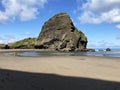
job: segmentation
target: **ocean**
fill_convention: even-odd
[[[20,52],[7,52],[3,54],[7,56],[10,55],[18,56],[25,57],[32,57],[47,56],[98,56],[109,57],[113,57],[120,58],[120,49],[111,49],[111,51],[105,51],[105,49],[96,49],[95,48],[96,52],[68,52],[70,53],[64,52],[53,52],[47,51],[49,52],[45,51],[26,51],[22,52],[24,51]]]
[[[111,49],[111,51],[105,51],[105,49],[96,49],[95,48],[96,52],[87,52],[86,55],[89,56],[99,56],[112,57],[120,57],[120,49]]]

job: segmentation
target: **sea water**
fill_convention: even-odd
[[[59,52],[55,51],[57,52],[53,52],[47,51],[49,52],[45,51],[31,51],[17,52],[9,52],[3,54],[7,56],[11,55],[14,56],[12,55],[16,56],[31,57],[47,56],[98,56],[111,57],[115,57],[120,58],[120,49],[111,49],[111,51],[105,51],[105,49],[96,49],[96,52],[72,52],[66,53],[68,52],[64,53],[66,52]]]
[[[111,49],[111,51],[105,51],[105,49],[96,49],[96,52],[87,52],[86,55],[91,56],[99,56],[112,57],[120,57],[120,49]]]

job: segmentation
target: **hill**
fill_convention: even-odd
[[[17,48],[21,49],[34,48],[35,43],[36,45],[37,39],[38,38],[27,38],[25,39],[11,43],[7,44],[11,47],[9,48],[13,48],[17,49]]]

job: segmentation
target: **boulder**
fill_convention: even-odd
[[[75,51],[77,49],[81,50],[86,49],[87,43],[87,38],[84,34],[84,33],[78,30],[74,25],[68,14],[67,14],[63,12],[58,14],[57,14],[44,23],[44,24],[40,33],[38,37],[37,44],[36,42],[36,47],[40,49],[52,49],[60,51],[66,51],[64,50],[69,51],[67,50],[71,51]]]
[[[106,48],[106,51],[111,51],[111,49],[110,48]]]

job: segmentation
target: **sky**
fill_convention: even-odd
[[[113,48],[120,48],[120,0],[0,0],[0,43],[4,43],[5,44],[19,40],[29,37],[38,37],[44,23],[50,18],[56,14],[62,12],[66,12],[71,18],[75,26],[80,30],[86,35],[88,39],[88,43],[87,47],[90,48],[108,48],[106,47]]]

